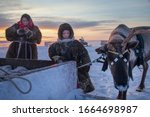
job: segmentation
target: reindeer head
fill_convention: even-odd
[[[107,44],[96,49],[96,52],[99,54],[105,54],[107,57],[107,61],[113,77],[115,87],[120,91],[126,91],[128,88],[129,70],[130,64],[129,66],[130,54],[130,49],[135,48],[137,46],[138,42],[136,41],[124,42],[125,39],[122,39],[121,36],[115,36],[110,39]]]

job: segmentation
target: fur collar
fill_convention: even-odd
[[[57,42],[60,43],[66,43],[76,40],[74,39],[62,39],[64,40],[58,39]]]

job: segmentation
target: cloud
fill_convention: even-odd
[[[13,23],[13,20],[11,19],[11,15],[5,14],[0,14],[0,27],[5,27]]]
[[[110,28],[102,28],[100,27],[98,28],[91,29],[91,31],[111,31],[115,29]]]
[[[6,0],[0,0],[0,9],[1,7],[0,14],[0,28],[6,27],[13,24],[14,23],[19,19],[22,14],[21,15],[22,10],[29,10],[30,8],[25,6],[22,1],[24,0],[12,0],[14,1]]]
[[[14,1],[6,0],[1,0],[0,2],[0,6],[2,10],[11,10],[15,8],[19,9],[18,8],[18,6],[22,5],[20,4],[20,0],[12,0]]]
[[[53,17],[35,17],[33,18],[38,25],[42,28],[54,29],[58,28],[60,24],[64,23],[68,23],[70,24],[75,28],[87,28],[94,27],[102,25],[115,23],[119,21],[113,20],[107,20],[93,21],[89,21],[81,19],[71,18],[54,17]]]
[[[75,21],[69,22],[76,28],[87,28],[99,26],[103,25],[108,24],[116,23],[118,21],[112,20],[107,20],[93,21],[88,21],[78,20],[80,21]]]
[[[99,26],[104,25],[109,25],[117,22],[119,21],[113,20],[107,20],[93,21],[89,21],[82,19],[71,18],[55,17],[33,17],[31,16],[35,24],[37,24],[40,28],[51,29],[58,29],[59,25],[63,23],[67,23],[71,24],[73,28],[78,28],[76,29],[85,28],[90,28]],[[16,15],[10,14],[0,14],[0,27],[7,27],[13,24],[17,21],[15,16]],[[93,30],[94,31],[99,30],[97,29]],[[19,20],[20,15],[17,16],[19,16],[18,18]]]

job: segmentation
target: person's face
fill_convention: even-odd
[[[70,35],[70,31],[68,30],[64,30],[62,34],[63,38],[64,39],[68,39]]]
[[[29,22],[26,17],[24,17],[22,18],[22,22],[26,27],[29,23]]]

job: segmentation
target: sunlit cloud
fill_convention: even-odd
[[[53,0],[11,0],[13,1],[7,0],[1,0],[0,3],[0,36],[5,36],[5,29],[10,26],[19,21],[22,14],[27,13],[31,16],[35,24],[35,25],[40,26],[39,27],[42,32],[43,36],[43,40],[56,40],[57,38],[57,31],[59,27],[59,25],[63,23],[67,23],[71,24],[74,29],[76,38],[80,38],[80,36],[84,36],[87,39],[108,39],[109,36],[112,30],[118,25],[123,23],[130,27],[139,26],[150,25],[149,19],[150,19],[149,9],[150,7],[150,0],[125,0],[127,1],[119,0],[93,0],[95,1],[89,0]]]
[[[74,28],[86,28],[93,27],[101,25],[116,23],[119,21],[112,20],[108,20],[94,21],[88,21],[80,19],[71,18],[55,17],[45,17],[47,18],[40,17],[42,18],[38,17],[34,17],[35,22],[41,27],[44,28],[49,28],[54,29],[58,28],[61,23],[66,23],[66,22],[71,24]]]
[[[25,10],[26,8],[26,10],[30,10],[30,8],[24,5],[23,4],[23,0],[12,0],[14,1],[6,0],[1,0],[0,3],[0,9],[1,7],[0,14],[0,28],[1,28],[11,25],[19,20],[21,15],[23,14],[21,12]]]

